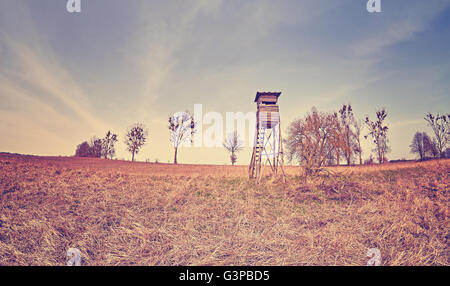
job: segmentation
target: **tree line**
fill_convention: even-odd
[[[424,118],[428,125],[432,130],[435,136],[431,138],[426,132],[416,132],[412,140],[410,147],[411,153],[417,154],[421,161],[431,158],[450,158],[450,148],[446,147],[450,144],[450,114],[444,115],[439,114],[435,115],[428,113]]]
[[[177,164],[177,155],[179,146],[188,140],[192,140],[192,136],[195,132],[196,124],[194,123],[193,116],[188,112],[183,112],[179,113],[175,113],[169,116],[169,125],[168,127],[171,133],[170,140],[174,147],[174,164]],[[115,156],[115,143],[118,142],[118,135],[110,131],[109,130],[104,138],[92,137],[89,142],[85,141],[78,145],[77,144],[75,155],[77,157],[89,157],[111,159]],[[124,142],[126,146],[126,150],[131,154],[131,160],[134,161],[136,156],[149,139],[148,129],[143,123],[135,123],[126,130],[123,143]]]
[[[351,104],[344,105],[336,112],[321,112],[314,108],[304,117],[294,120],[288,127],[287,138],[283,140],[287,150],[287,159],[291,162],[296,161],[305,168],[306,172],[312,173],[327,165],[340,165],[343,160],[348,166],[356,163],[363,164],[361,142],[362,138],[372,141],[373,145],[372,151],[378,163],[384,163],[388,161],[387,155],[390,151],[388,135],[389,128],[385,122],[388,114],[385,108],[376,111],[374,120],[366,116],[364,121],[356,120]],[[431,140],[426,133],[416,133],[411,146],[411,152],[419,154],[422,161],[428,153],[435,158],[450,157],[450,151],[447,147],[449,142],[450,122],[450,115],[435,115],[428,113],[425,118],[435,135]],[[368,164],[375,162],[373,154],[363,163]],[[366,134],[362,134],[363,129],[367,130]]]
[[[340,165],[342,161],[348,166],[354,164],[370,164],[377,160],[380,164],[388,161],[386,156],[391,150],[389,146],[388,133],[389,129],[385,122],[388,114],[384,107],[377,111],[373,120],[366,116],[364,122],[356,118],[351,104],[345,104],[336,112],[321,112],[314,108],[302,118],[297,119],[290,123],[288,127],[287,137],[283,141],[286,147],[286,155],[289,162],[295,161],[304,166],[307,172],[313,172],[326,165]],[[441,158],[450,157],[450,151],[448,147],[450,135],[450,114],[444,115],[428,113],[424,118],[433,131],[435,137],[431,138],[424,132],[417,132],[414,136],[410,148],[412,153],[418,154],[420,161],[429,158]],[[177,164],[178,149],[183,143],[192,142],[193,135],[197,132],[197,124],[190,113],[187,111],[170,114],[168,118],[168,128],[170,132],[170,141],[174,148],[174,156],[173,163]],[[115,156],[115,144],[118,140],[118,135],[109,130],[103,138],[92,137],[89,142],[85,141],[77,146],[75,156],[80,157],[91,157],[111,159]],[[126,130],[124,140],[127,150],[131,155],[132,162],[148,140],[148,130],[143,123],[135,123]],[[237,153],[243,149],[243,142],[236,131],[227,135],[222,146],[229,152],[232,165],[237,162]],[[373,147],[371,156],[363,162],[362,156],[363,152],[361,145],[362,139],[372,141]],[[366,134],[362,134],[366,128]]]
[[[111,159],[115,156],[115,143],[118,142],[118,135],[108,130],[105,137],[101,138],[97,138],[96,136],[92,137],[89,142],[85,141],[78,145],[76,148],[75,157],[89,157]],[[127,149],[132,155],[132,161],[134,161],[135,154],[137,154],[143,146],[147,140],[148,136],[148,129],[144,125],[140,123],[136,123],[130,127],[126,130],[126,134],[124,139]]]
[[[363,125],[362,121],[356,119],[351,104],[341,106],[338,112],[321,112],[314,108],[303,118],[295,119],[288,127],[287,138],[283,140],[287,150],[286,154],[289,162],[295,161],[304,167],[307,172],[313,172],[325,165],[339,165],[342,160],[348,165],[353,164],[357,159],[362,165],[362,153],[361,140]],[[375,149],[377,156],[379,162],[384,162],[389,151],[387,134],[388,128],[384,123],[387,113],[384,108],[377,112],[377,118],[374,122],[367,117],[364,122],[370,132],[363,138],[372,138],[375,145]]]

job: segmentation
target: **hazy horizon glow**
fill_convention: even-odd
[[[82,13],[66,12],[66,0],[2,0],[0,8],[0,152],[42,155],[73,155],[77,145],[93,136],[103,137],[109,129],[120,136],[116,149],[117,158],[130,158],[121,139],[129,125],[140,121],[149,128],[149,141],[136,158],[141,161],[157,159],[161,162],[172,161],[173,149],[170,143],[167,120],[170,113],[187,110],[193,112],[194,104],[203,104],[203,113],[218,112],[225,118],[226,112],[255,112],[254,97],[257,91],[281,91],[280,106],[283,133],[291,121],[306,114],[313,106],[322,111],[337,111],[342,104],[352,103],[357,118],[362,120],[367,115],[373,119],[378,108],[386,107],[388,114],[389,138],[392,152],[387,155],[388,159],[415,158],[408,150],[415,131],[432,133],[423,119],[425,113],[449,113],[450,102],[450,0],[382,1],[382,13],[367,13],[365,0],[256,1],[195,0],[183,1],[124,1],[116,0],[82,1]],[[229,157],[223,147],[180,148],[178,161],[182,163],[229,164]],[[238,154],[238,164],[249,164],[251,150],[246,148]],[[364,158],[368,158],[373,147],[369,140],[364,140]]]

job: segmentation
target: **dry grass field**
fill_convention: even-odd
[[[66,265],[66,250],[73,246],[81,250],[82,265],[367,265],[367,248],[380,248],[383,265],[450,265],[449,238],[449,218],[450,160],[430,161],[422,163],[401,163],[378,166],[334,167],[327,173],[304,179],[298,167],[287,167],[288,180],[285,185],[279,179],[265,178],[259,186],[247,178],[247,166],[172,165],[168,164],[134,163],[111,160],[56,157],[37,157],[6,154],[0,154],[0,265]]]

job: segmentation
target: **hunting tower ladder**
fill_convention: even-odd
[[[278,100],[281,92],[257,92],[255,100],[257,104],[256,123],[256,129],[252,156],[249,169],[249,178],[256,178],[257,183],[259,183],[266,165],[269,164],[274,175],[277,175],[280,166],[283,181],[286,182],[284,168],[283,148],[280,123],[280,118]]]

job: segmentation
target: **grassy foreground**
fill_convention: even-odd
[[[367,265],[367,248],[380,248],[383,265],[450,265],[449,238],[449,220],[450,160],[410,163],[388,164],[382,166],[338,167],[330,169],[332,174],[303,179],[297,176],[299,168],[287,167],[288,181],[285,185],[278,179],[265,178],[259,186],[247,178],[247,167],[155,164],[135,163],[96,159],[36,157],[5,154],[0,154],[0,265],[66,265],[66,250],[73,246],[81,250],[82,265]]]

